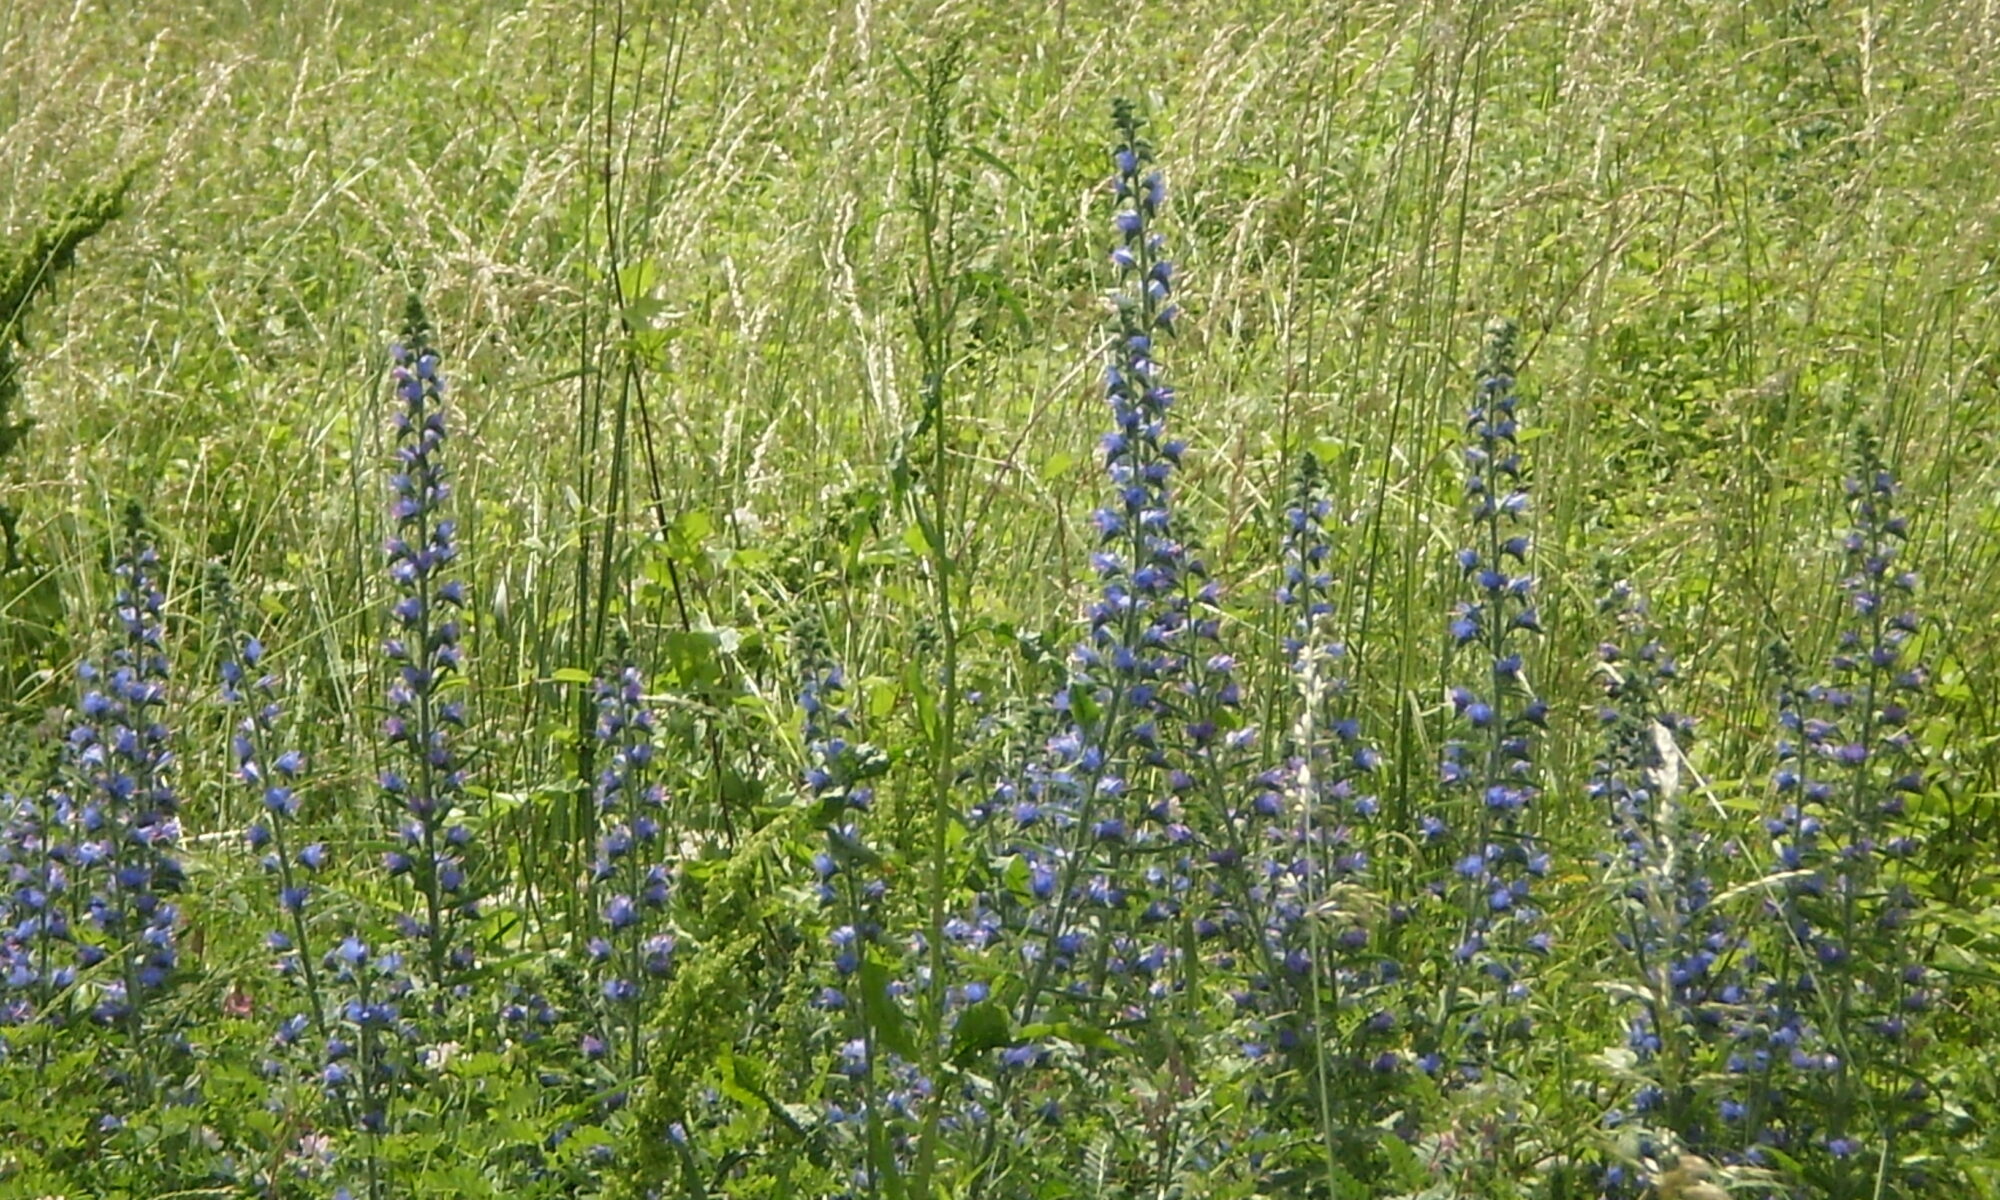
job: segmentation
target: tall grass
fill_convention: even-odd
[[[858,719],[898,756],[871,833],[921,876],[929,975],[949,975],[943,926],[982,884],[945,870],[1008,739],[1060,685],[1067,626],[1089,600],[1103,313],[1104,114],[1143,48],[1148,139],[1174,180],[1176,430],[1191,441],[1175,502],[1233,592],[1224,614],[1252,696],[1285,695],[1281,618],[1267,606],[1300,455],[1322,462],[1351,715],[1382,749],[1385,826],[1415,829],[1454,717],[1442,616],[1459,595],[1460,420],[1486,313],[1518,320],[1542,625],[1522,669],[1553,713],[1532,829],[1557,864],[1546,904],[1558,938],[1535,1001],[1570,1031],[1531,1048],[1555,1080],[1579,1080],[1625,1019],[1593,983],[1615,973],[1594,865],[1605,817],[1590,793],[1598,564],[1649,594],[1658,637],[1676,647],[1705,803],[1749,825],[1773,762],[1773,641],[1813,664],[1834,650],[1839,488],[1853,426],[1870,422],[1907,492],[1935,691],[1912,735],[1942,772],[1910,806],[1937,921],[1922,934],[1957,998],[1933,1018],[1970,1187],[1997,1189],[1986,1028],[2000,935],[1986,846],[2000,833],[1996,515],[2000,329],[1991,274],[2000,236],[1988,150],[2000,132],[2000,18],[1978,3],[1635,5],[1058,5],[1030,12],[959,6],[629,3],[380,7],[316,0],[267,14],[229,5],[0,7],[0,230],[15,238],[60,197],[133,175],[126,208],[24,325],[21,413],[37,422],[0,476],[0,502],[19,512],[23,561],[0,580],[0,616],[28,627],[9,740],[66,703],[111,588],[102,575],[129,497],[149,514],[180,671],[176,708],[194,908],[183,949],[205,972],[194,1010],[259,977],[269,896],[235,839],[258,810],[228,779],[231,716],[192,683],[229,652],[200,581],[220,561],[286,687],[294,742],[315,768],[300,811],[346,844],[378,851],[386,455],[381,353],[416,293],[453,368],[453,464],[471,612],[465,649],[476,827],[508,879],[496,916],[521,952],[575,953],[600,918],[587,885],[599,837],[596,672],[627,657],[646,666],[688,889],[686,952],[659,1001],[688,1031],[649,1053],[659,1096],[721,1091],[747,1133],[797,1148],[803,1180],[827,1151],[753,1062],[810,1050],[750,1032],[743,1011],[807,1018],[788,981],[820,952],[796,892],[810,823],[795,803],[800,635],[849,672]],[[1620,1084],[1598,1081],[1533,1093],[1556,1157],[1584,1157]],[[948,1186],[955,1134],[938,1105],[919,1123],[911,1194]],[[913,1048],[931,1078],[950,1065],[950,1015],[938,997],[919,1002]],[[730,1173],[668,1148],[675,1169],[722,1189]],[[336,896],[342,912],[387,896],[363,881]],[[1415,901],[1418,880],[1388,878],[1383,903]],[[534,986],[555,997],[578,980],[554,967]],[[698,1126],[676,1099],[645,1119]],[[555,1089],[583,1114],[588,1084]]]

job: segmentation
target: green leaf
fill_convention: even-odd
[[[682,685],[691,687],[714,686],[721,681],[723,670],[718,652],[722,641],[720,634],[710,630],[669,630],[660,635],[660,666],[670,678]]]
[[[695,509],[681,513],[674,522],[668,537],[669,552],[675,560],[691,563],[698,562],[705,546],[714,531],[714,520],[704,511]]]
[[[746,1106],[758,1105],[761,1101],[761,1096],[741,1079],[738,1072],[737,1061],[733,1055],[724,1050],[717,1059],[718,1079],[718,1089],[726,1098]]]
[[[884,678],[872,678],[864,682],[867,710],[871,719],[877,721],[886,720],[893,712],[900,695],[900,690],[895,681]]]
[[[1113,1038],[1104,1030],[1070,1021],[1057,1021],[1053,1027],[1057,1037],[1081,1046],[1121,1056],[1129,1053],[1129,1047]]]
[[[909,1060],[916,1060],[917,1052],[904,1015],[888,992],[890,979],[887,967],[872,958],[866,958],[859,968],[860,990],[863,1002],[864,1018],[873,1032],[876,1045]]]
[[[1002,869],[1002,879],[1009,892],[1024,900],[1030,898],[1031,874],[1031,867],[1025,854],[1011,855]]]
[[[992,167],[1015,183],[1020,183],[1020,178],[1013,168],[986,149],[975,144],[968,143],[955,147],[971,157]]]
[[[990,1000],[972,1006],[961,1013],[953,1027],[951,1061],[961,1067],[969,1066],[988,1050],[1003,1047],[1011,1043],[1011,1023],[1005,1010]]]
[[[1014,1041],[1031,1041],[1046,1037],[1053,1037],[1080,1046],[1122,1056],[1129,1052],[1129,1048],[1100,1029],[1064,1020],[1053,1022],[1040,1022],[1023,1027],[1015,1033]]]
[[[1411,1191],[1421,1188],[1427,1180],[1428,1173],[1416,1150],[1392,1131],[1385,1131],[1378,1144],[1389,1165],[1390,1172],[1402,1188]]]
[[[555,669],[549,681],[560,683],[579,684],[587,684],[592,682],[594,677],[591,672],[580,668],[569,667]]]
[[[658,284],[660,273],[658,264],[648,257],[626,265],[618,270],[617,279],[620,296],[628,302],[647,296]]]
[[[653,297],[642,296],[629,299],[621,312],[621,320],[634,331],[651,330],[654,319],[667,312],[667,304],[663,301]]]
[[[1085,691],[1077,688],[1070,688],[1069,693],[1070,707],[1080,727],[1087,731],[1093,731],[1101,717],[1101,711],[1094,698]]]

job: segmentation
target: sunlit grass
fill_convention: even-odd
[[[1605,1106],[1578,1064],[1619,1036],[1601,992],[1600,811],[1587,797],[1600,585],[1630,578],[1679,655],[1706,802],[1747,822],[1768,797],[1776,640],[1819,662],[1832,647],[1842,468],[1857,421],[1873,424],[1906,487],[1937,689],[1921,733],[1944,786],[1922,804],[1938,960],[1957,985],[1938,1026],[1963,1113],[1943,1122],[1991,1195],[1989,1022],[2000,932],[1989,852],[2000,832],[2000,554],[1999,193],[2000,17],[1978,3],[1401,5],[923,6],[393,5],[0,5],[0,251],[68,194],[137,171],[129,208],[24,325],[25,410],[38,424],[0,477],[0,498],[21,512],[26,566],[0,584],[7,615],[41,622],[9,701],[19,731],[67,703],[108,587],[101,574],[128,497],[159,530],[181,691],[176,700],[206,996],[259,978],[264,886],[235,839],[254,813],[225,783],[226,716],[206,699],[221,629],[201,590],[207,563],[221,561],[284,671],[299,742],[316,766],[305,814],[374,856],[383,675],[384,351],[418,293],[453,374],[454,478],[473,612],[467,645],[479,794],[513,871],[516,945],[556,948],[585,921],[587,676],[628,637],[681,747],[676,803],[716,895],[744,899],[740,923],[706,930],[739,966],[752,930],[771,974],[739,973],[729,999],[676,993],[698,1055],[731,1045],[744,1010],[798,1014],[780,955],[813,953],[799,931],[795,631],[811,626],[858,681],[869,720],[912,764],[884,785],[884,822],[917,865],[934,835],[918,704],[940,655],[936,565],[895,473],[943,445],[951,503],[938,509],[960,580],[967,683],[1011,719],[1046,695],[1088,590],[1105,309],[1105,121],[1113,96],[1138,97],[1169,175],[1185,324],[1172,345],[1177,427],[1192,443],[1177,505],[1200,530],[1254,678],[1275,679],[1282,658],[1265,608],[1298,453],[1325,462],[1358,716],[1386,753],[1384,808],[1406,826],[1424,806],[1449,713],[1442,616],[1457,594],[1458,441],[1481,329],[1495,312],[1520,324],[1543,624],[1525,670],[1555,712],[1538,821],[1556,858],[1554,1007],[1578,1015],[1540,1100],[1573,1145]],[[954,37],[966,45],[949,190],[957,281],[948,429],[917,436],[925,369],[911,173],[923,68]],[[675,1086],[716,1087],[709,1063],[672,1063]],[[358,910],[389,894],[363,875],[341,897]],[[728,1099],[777,1130],[754,1086]]]

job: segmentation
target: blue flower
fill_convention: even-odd
[[[1439,776],[1444,812],[1421,815],[1418,829],[1426,841],[1448,849],[1453,881],[1438,890],[1452,899],[1467,932],[1452,956],[1475,974],[1460,978],[1495,1009],[1511,1004],[1526,991],[1519,979],[1548,942],[1529,888],[1543,858],[1527,818],[1539,796],[1534,759],[1534,732],[1545,723],[1547,708],[1532,692],[1518,635],[1540,631],[1533,607],[1533,576],[1508,572],[1507,565],[1525,566],[1533,550],[1528,534],[1517,529],[1528,509],[1512,365],[1515,329],[1508,321],[1489,324],[1484,363],[1466,425],[1464,496],[1471,543],[1454,552],[1453,564],[1465,590],[1447,622],[1447,637],[1460,666],[1448,698],[1455,727],[1443,746]],[[1454,1031],[1473,1064],[1491,1061],[1501,1037],[1527,1032],[1525,1018],[1509,1020],[1481,1010]]]
[[[597,773],[593,793],[599,831],[591,875],[592,885],[601,898],[601,933],[586,940],[586,957],[597,978],[599,993],[609,1004],[599,1014],[598,1042],[619,1049],[619,1057],[604,1056],[620,1079],[628,1082],[642,1075],[651,1041],[643,1026],[644,1002],[671,972],[676,941],[669,928],[673,881],[666,830],[666,793],[652,775],[657,718],[646,702],[645,679],[636,666],[626,664],[604,668],[594,682]]]
[[[448,691],[461,667],[463,586],[444,574],[457,555],[456,524],[446,513],[451,493],[443,452],[445,440],[444,383],[434,351],[393,346],[391,378],[398,404],[391,417],[396,434],[390,515],[394,529],[384,545],[390,576],[399,594],[390,606],[390,619],[400,634],[384,642],[383,653],[394,665],[382,733],[393,751],[401,755],[406,770],[384,775],[384,794],[411,814],[413,836],[391,862],[392,872],[409,879],[424,913],[408,927],[422,944],[419,960],[425,979],[437,989],[472,964],[466,926],[476,913],[476,900],[464,894],[467,875],[461,841],[451,838],[466,802],[464,767],[450,734],[463,720]]]
[[[78,713],[62,744],[67,783],[34,799],[27,829],[46,854],[61,853],[50,865],[64,869],[60,881],[45,868],[34,893],[26,940],[49,952],[61,941],[73,948],[75,968],[109,963],[93,1011],[100,1021],[120,1024],[132,1039],[131,1052],[143,1052],[142,1038],[162,1015],[154,1004],[179,975],[179,907],[170,899],[183,886],[177,794],[172,784],[175,756],[164,714],[169,666],[164,647],[163,597],[154,579],[160,562],[137,506],[129,508],[116,562],[110,621],[113,640],[106,658],[80,667]],[[72,967],[38,951],[36,967],[13,966],[32,1008],[46,1008],[57,982]],[[51,900],[67,892],[80,923],[53,912]]]
[[[1034,1043],[1024,1043],[1002,1049],[998,1056],[1000,1064],[1003,1068],[1018,1070],[1033,1066],[1040,1062],[1044,1056],[1044,1050]]]
[[[1626,1044],[1637,1056],[1637,1072],[1652,1081],[1633,1101],[1649,1129],[1668,1132],[1682,1148],[1728,1158],[1741,1147],[1715,1125],[1715,1097],[1700,1086],[1719,1075],[1724,1026],[1732,1009],[1726,994],[1737,985],[1742,937],[1714,902],[1720,847],[1694,824],[1681,798],[1690,781],[1684,753],[1694,725],[1667,706],[1664,696],[1675,675],[1673,660],[1653,636],[1645,606],[1625,583],[1618,583],[1599,605],[1618,626],[1619,638],[1598,648],[1605,702],[1599,712],[1604,741],[1587,789],[1603,806],[1617,846],[1608,861],[1607,882],[1621,913],[1617,943],[1627,958],[1628,1006]]]
[[[1928,673],[1914,656],[1919,619],[1908,607],[1917,576],[1899,565],[1909,537],[1907,520],[1895,511],[1898,488],[1870,431],[1857,435],[1856,466],[1845,487],[1852,527],[1840,540],[1846,568],[1840,583],[1848,615],[1821,676],[1810,678],[1783,645],[1773,648],[1773,672],[1780,680],[1775,812],[1764,823],[1772,845],[1753,1001],[1729,1028],[1743,1062],[1740,1135],[1747,1141],[1782,1148],[1802,1162],[1813,1185],[1838,1192],[1878,1160],[1875,1151],[1859,1152],[1872,1136],[1888,1143],[1887,1162],[1900,1161],[1894,1145],[1905,1131],[1924,1120],[1926,1099],[1879,1083],[1915,1071],[1909,1016],[1928,1006],[1929,969],[1907,932],[1918,903],[1902,874],[1904,860],[1918,846],[1902,797],[1922,788],[1924,771],[1910,727],[1913,706],[1924,693]]]

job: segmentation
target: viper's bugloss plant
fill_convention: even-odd
[[[1440,762],[1440,810],[1421,818],[1420,836],[1449,860],[1449,875],[1436,889],[1454,909],[1458,931],[1435,1040],[1422,1060],[1427,1070],[1452,1069],[1469,1078],[1481,1076],[1506,1042],[1524,1040],[1531,1028],[1525,1009],[1532,963],[1550,949],[1550,938],[1530,888],[1549,868],[1550,858],[1533,831],[1529,813],[1540,794],[1534,754],[1536,736],[1546,727],[1547,705],[1535,695],[1524,670],[1527,639],[1541,632],[1529,564],[1532,545],[1526,526],[1530,503],[1520,447],[1519,400],[1513,374],[1515,327],[1504,319],[1490,324],[1476,397],[1466,422],[1464,493],[1469,537],[1455,558],[1465,591],[1447,624],[1457,684],[1448,691],[1452,728]]]
[[[1623,966],[1608,983],[1625,1009],[1625,1044],[1605,1057],[1617,1065],[1628,1099],[1605,1118],[1626,1151],[1606,1169],[1607,1194],[1635,1194],[1654,1183],[1642,1165],[1672,1149],[1718,1155],[1715,1083],[1730,1004],[1741,1000],[1742,936],[1717,900],[1728,869],[1719,840],[1700,827],[1684,798],[1694,783],[1685,753],[1694,736],[1693,722],[1672,708],[1667,695],[1680,674],[1675,659],[1655,637],[1645,602],[1622,580],[1611,587],[1599,606],[1616,628],[1597,652],[1604,699],[1597,713],[1603,736],[1587,790],[1602,806],[1615,845],[1606,858],[1606,887],[1615,910],[1614,935]]]
[[[278,974],[289,985],[261,1072],[270,1081],[311,1090],[323,1096],[328,1127],[275,1149],[273,1186],[346,1180],[371,1200],[391,1194],[381,1139],[393,1131],[393,1104],[409,1082],[419,1032],[402,1014],[402,1000],[412,989],[399,952],[376,953],[358,933],[328,936],[313,919],[319,878],[332,863],[327,844],[309,839],[301,811],[308,763],[299,751],[284,746],[281,677],[266,668],[263,641],[244,629],[228,580],[217,570],[210,590],[225,619],[219,671],[219,697],[237,716],[229,740],[235,779],[252,797],[255,813],[245,837],[276,890],[277,923],[265,937]],[[348,1139],[360,1139],[351,1153]]]
[[[1114,219],[1115,337],[1103,383],[1114,426],[1100,442],[1112,495],[1091,517],[1100,541],[1090,560],[1100,588],[1087,613],[1088,632],[1073,654],[1071,680],[1055,702],[1071,723],[1048,743],[1046,761],[1030,780],[1025,802],[1012,813],[1030,866],[1054,873],[1046,890],[1053,906],[1037,917],[1029,988],[1022,999],[1022,1023],[1047,1010],[1053,988],[1095,999],[1108,977],[1157,977],[1178,950],[1157,935],[1158,916],[1177,912],[1186,869],[1166,870],[1192,840],[1181,809],[1183,797],[1198,786],[1192,758],[1237,735],[1218,720],[1220,703],[1234,700],[1229,657],[1201,649],[1215,643],[1220,622],[1208,610],[1220,594],[1174,518],[1172,480],[1186,446],[1167,431],[1175,394],[1155,353],[1155,339],[1172,332],[1177,310],[1171,300],[1174,273],[1163,235],[1154,228],[1167,194],[1133,108],[1119,105],[1113,186],[1120,203]],[[1133,857],[1164,868],[1158,880],[1125,871]]]
[[[455,521],[445,514],[451,493],[443,452],[446,439],[445,388],[438,355],[427,347],[392,347],[396,443],[390,512],[392,531],[385,544],[389,576],[397,594],[389,613],[392,631],[382,648],[395,673],[388,689],[383,735],[401,765],[382,772],[379,788],[402,813],[398,847],[386,855],[390,874],[409,879],[417,911],[400,916],[399,933],[411,947],[418,976],[436,993],[431,1003],[442,1007],[447,986],[473,968],[475,956],[469,925],[479,914],[465,853],[472,837],[464,819],[466,770],[455,741],[466,725],[465,703],[456,695],[461,681],[464,585],[447,574],[458,553]]]
[[[887,767],[886,756],[869,744],[855,740],[855,720],[846,703],[847,683],[844,668],[817,662],[808,668],[799,691],[805,759],[802,782],[824,841],[812,859],[815,889],[827,917],[826,972],[810,1003],[828,1016],[832,1045],[825,1117],[845,1147],[861,1151],[848,1178],[848,1195],[875,1196],[906,1170],[928,1107],[937,1102],[935,1083],[920,1072],[905,1005],[911,991],[911,975],[929,971],[924,937],[900,938],[889,926],[891,897],[882,854],[870,844],[862,823],[875,804],[873,782]]]
[[[0,797],[0,869],[4,869],[4,892],[0,892],[0,1029],[37,1023],[43,1026],[34,1063],[38,1073],[46,1068],[53,1044],[50,1031],[67,1021],[66,1003],[77,981],[77,944],[72,931],[78,916],[78,899],[70,886],[77,859],[75,808],[58,775],[24,795]],[[12,1048],[0,1031],[0,1061],[6,1061]]]
[[[137,505],[127,511],[120,552],[113,566],[112,648],[102,662],[87,662],[80,668],[81,696],[66,742],[76,826],[74,885],[87,889],[83,927],[75,928],[78,963],[93,981],[92,1018],[126,1030],[134,1060],[133,1075],[141,1097],[149,1095],[160,1049],[173,1044],[174,1037],[151,1029],[154,1003],[166,993],[178,970],[179,907],[173,898],[181,889],[179,801],[171,777],[176,759],[165,717],[170,669],[164,641],[163,596],[155,580],[160,560]]]
[[[279,921],[266,940],[281,975],[300,983],[304,1013],[321,1039],[326,1036],[326,1016],[308,915],[315,889],[312,881],[327,865],[329,851],[323,842],[305,840],[299,819],[304,758],[297,750],[279,748],[282,709],[279,677],[263,668],[264,648],[259,638],[235,628],[232,620],[220,666],[220,695],[224,703],[240,713],[229,741],[236,780],[254,797],[257,814],[245,833],[250,848],[259,854],[261,868],[276,881]]]
[[[1103,379],[1113,427],[1100,442],[1112,495],[1091,516],[1099,541],[1090,559],[1099,588],[1086,613],[1087,632],[1071,655],[1069,682],[1052,700],[1058,724],[1038,760],[997,796],[990,828],[998,856],[1017,865],[1017,884],[989,897],[997,916],[1019,939],[1027,985],[1013,1003],[1020,1027],[1080,1003],[1100,1020],[1108,1003],[1122,1020],[1142,1024],[1182,950],[1170,936],[1186,902],[1194,836],[1183,815],[1187,801],[1220,780],[1197,777],[1202,754],[1240,750],[1249,741],[1235,726],[1234,662],[1219,650],[1218,591],[1174,518],[1172,479],[1186,445],[1168,434],[1167,416],[1175,397],[1155,354],[1155,339],[1172,331],[1173,268],[1154,223],[1165,201],[1165,187],[1130,106],[1116,109],[1120,143],[1114,153],[1116,328]],[[1016,1069],[1043,1060],[1047,1047],[1024,1043],[1008,1051]]]
[[[1261,768],[1259,739],[1245,716],[1237,660],[1224,643],[1223,597],[1185,517],[1176,511],[1176,481],[1187,445],[1169,430],[1176,396],[1159,353],[1178,325],[1177,274],[1159,225],[1168,193],[1135,109],[1121,102],[1114,111],[1111,332],[1103,379],[1112,425],[1099,442],[1110,495],[1093,511],[1095,592],[1052,708],[1056,724],[1038,759],[995,796],[987,829],[999,882],[964,919],[973,939],[995,941],[1018,962],[1022,981],[992,1060],[1011,1154],[1052,1135],[1070,1105],[1093,1108],[1156,1096],[1149,1108],[1119,1107],[1094,1155],[1140,1186],[1163,1186],[1191,1161],[1197,1138],[1139,1136],[1140,1129],[1191,1131],[1208,1096],[1194,1085],[1185,1050],[1190,1039],[1225,1036],[1231,1073],[1266,1059],[1268,1048],[1299,1036],[1288,997],[1311,968],[1308,955],[1272,941],[1271,930],[1297,908],[1288,892],[1295,862],[1277,773]],[[1236,980],[1238,1030],[1218,1035],[1199,982],[1213,972]],[[1004,1175],[1007,1153],[984,1159],[987,1182]],[[1211,1147],[1228,1136],[1210,1128]]]
[[[1332,1171],[1354,1166],[1357,1142],[1368,1142],[1405,1063],[1399,1049],[1406,1022],[1395,994],[1403,966],[1383,945],[1391,914],[1374,884],[1379,801],[1370,788],[1382,758],[1353,715],[1334,603],[1331,512],[1318,459],[1304,454],[1281,542],[1282,582],[1275,595],[1286,623],[1283,644],[1289,670],[1289,699],[1281,768],[1266,774],[1254,810],[1265,822],[1263,937],[1278,971],[1282,1009],[1274,1036],[1292,1077],[1306,1085]]]
[[[655,716],[646,703],[643,677],[637,667],[627,664],[600,674],[595,682],[599,771],[594,787],[599,833],[592,873],[593,890],[599,903],[599,930],[588,942],[587,951],[599,992],[599,1028],[585,1038],[586,1058],[606,1060],[619,1084],[629,1086],[645,1074],[647,1033],[644,1016],[672,971],[677,942],[668,919],[672,882],[665,789],[655,775]]]
[[[1766,922],[1760,955],[1763,977],[1732,1032],[1737,1045],[1729,1063],[1741,1086],[1725,1112],[1751,1163],[1798,1163],[1804,1184],[1834,1198],[1921,1193],[1923,1175],[1898,1157],[1902,1138],[1929,1118],[1930,1088],[1915,1068],[1924,1044],[1917,1022],[1936,1000],[1937,984],[1912,935],[1919,902],[1903,872],[1918,845],[1905,806],[1925,789],[1924,772],[1910,727],[1913,704],[1925,691],[1929,674],[1912,649],[1921,624],[1912,606],[1918,578],[1901,560],[1909,538],[1908,519],[1896,512],[1897,486],[1871,433],[1858,434],[1853,473],[1844,484],[1852,526],[1843,538],[1845,618],[1821,680],[1807,683],[1783,646],[1777,651],[1782,737],[1773,779],[1778,808],[1765,822],[1772,852],[1763,888]]]
[[[414,989],[400,950],[379,951],[360,935],[349,933],[324,954],[320,970],[338,999],[331,1006],[317,1079],[336,1109],[349,1121],[342,1133],[360,1138],[360,1152],[341,1157],[336,1174],[363,1188],[367,1200],[379,1200],[396,1192],[384,1140],[400,1131],[396,1107],[415,1083],[423,1034],[405,1008]],[[305,1035],[308,1022],[300,1015],[280,1027],[279,1044]]]

